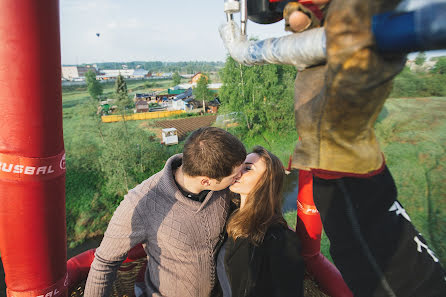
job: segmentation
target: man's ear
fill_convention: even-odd
[[[202,178],[200,182],[202,186],[203,186],[207,187],[211,185],[211,180],[209,178],[205,177],[203,178]]]

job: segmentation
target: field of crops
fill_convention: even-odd
[[[216,119],[216,115],[205,115],[207,116],[202,116],[186,118],[181,119],[165,120],[157,121],[155,124],[156,127],[165,128],[177,128],[177,134],[180,140],[184,139],[188,134],[190,132],[202,127],[206,127],[210,126],[214,123]]]

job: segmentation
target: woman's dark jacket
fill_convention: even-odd
[[[282,225],[276,224],[269,227],[262,243],[256,246],[249,240],[245,238],[240,238],[236,240],[229,238],[225,246],[226,250],[225,255],[225,267],[226,271],[232,291],[232,297],[289,297],[298,297],[303,296],[304,263],[301,254],[301,246],[299,238],[295,233]]]

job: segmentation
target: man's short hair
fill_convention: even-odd
[[[246,157],[246,150],[242,142],[237,138],[228,132],[222,129],[214,127],[207,127],[195,130],[186,140],[183,151],[183,172],[190,176],[205,176],[219,181],[223,178],[231,175],[235,167],[241,165],[244,161]]]

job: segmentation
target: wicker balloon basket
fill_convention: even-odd
[[[131,262],[122,264],[117,273],[116,279],[113,285],[112,297],[134,297],[134,287],[135,281],[142,267],[143,267],[147,260],[146,258],[142,258]],[[80,297],[84,295],[85,281],[80,284],[75,289],[71,291],[69,295],[72,297]]]
[[[134,287],[135,281],[141,269],[144,265],[147,259],[143,258],[130,263],[123,263],[120,269],[118,270],[117,277],[113,285],[112,297],[134,297]],[[314,280],[309,276],[305,274],[304,285],[304,297],[329,297],[328,295],[324,294]],[[84,295],[85,281],[80,284],[75,289],[70,292],[70,297],[80,297]]]

